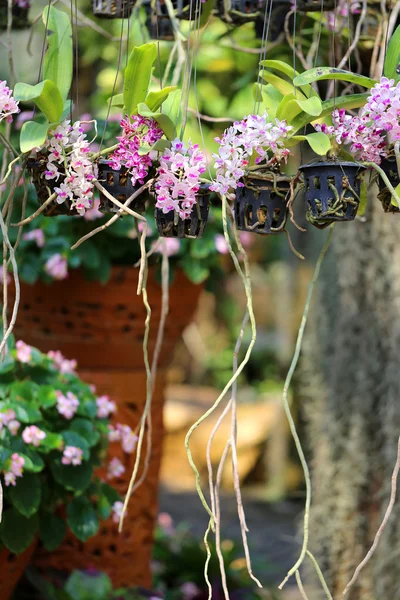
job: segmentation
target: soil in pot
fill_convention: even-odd
[[[238,230],[251,232],[266,235],[278,233],[282,230],[286,221],[287,211],[287,199],[290,186],[290,181],[288,177],[276,176],[276,184],[272,180],[253,178],[246,178],[243,187],[237,189],[234,204],[235,223]]]
[[[178,213],[172,211],[164,214],[161,209],[155,208],[155,218],[158,232],[161,237],[190,238],[198,238],[202,237],[204,231],[208,220],[209,208],[209,193],[208,186],[204,186],[197,195],[197,203],[193,206],[191,214],[189,218],[184,220],[179,217]]]
[[[98,163],[98,181],[110,195],[117,199],[122,204],[136,191],[142,187],[142,184],[133,185],[127,168],[123,167],[119,170],[113,169],[109,164],[107,159],[100,159]],[[112,214],[118,212],[119,207],[115,204],[104,194],[100,191],[100,201],[99,210],[106,214]],[[130,205],[131,209],[141,214],[145,213],[146,207],[146,201],[150,196],[145,193],[141,193]]]
[[[312,224],[321,229],[336,221],[353,221],[357,213],[360,201],[360,193],[362,178],[366,168],[357,163],[345,162],[322,161],[311,164],[303,165],[298,169],[303,173],[307,208],[307,220]]]
[[[392,195],[384,182],[379,176],[378,181],[379,192],[378,197],[385,212],[398,213],[400,212],[400,208],[391,203]],[[380,166],[387,176],[394,189],[396,188],[400,181],[396,159],[395,157],[388,157],[390,158],[383,159]]]
[[[252,21],[256,21],[258,17],[262,20],[265,7],[263,0],[217,0],[217,13],[220,19],[228,24],[237,25],[241,25]]]
[[[12,30],[21,30],[29,28],[30,24],[28,19],[28,15],[30,6],[28,2],[25,8],[20,6],[14,2],[12,10]],[[8,4],[7,0],[0,0],[0,31],[4,31],[7,30],[8,20]]]
[[[111,19],[128,18],[130,17],[135,3],[134,0],[93,0],[93,13],[96,17],[100,18]]]
[[[37,159],[29,159],[27,165],[27,169],[31,177],[37,193],[38,200],[40,205],[43,205],[54,192],[55,187],[59,187],[66,177],[61,176],[57,181],[54,179],[50,180],[46,180],[45,175],[47,168],[47,156],[38,156]],[[55,199],[50,203],[43,212],[44,216],[51,217],[61,215],[76,215],[79,213],[73,208],[71,208],[71,201],[67,199],[62,203],[58,203]]]

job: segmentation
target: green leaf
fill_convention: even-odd
[[[53,407],[57,404],[57,395],[55,390],[53,386],[49,385],[42,385],[39,389],[37,397],[38,402],[40,407],[45,409]]]
[[[16,554],[19,554],[26,550],[34,541],[37,529],[38,519],[36,514],[28,518],[22,515],[14,508],[11,508],[3,512],[2,522],[0,526],[0,539],[7,548],[12,552]]]
[[[141,116],[153,118],[158,124],[163,131],[168,140],[173,140],[176,136],[176,130],[175,125],[169,117],[164,113],[156,113],[150,110],[148,106],[141,102],[138,106],[138,112]]]
[[[144,102],[148,106],[150,110],[155,111],[159,108],[168,97],[170,93],[174,92],[177,88],[177,86],[167,86],[156,92],[149,92],[146,97]]]
[[[263,86],[263,103],[268,116],[272,119],[276,117],[278,108],[281,102],[284,97],[282,93],[271,84],[267,84],[266,86]]]
[[[32,151],[35,148],[43,146],[46,140],[48,131],[51,125],[47,120],[45,123],[38,123],[31,121],[27,121],[22,125],[20,137],[20,147],[22,152],[25,153]]]
[[[386,53],[383,71],[384,76],[390,79],[394,79],[397,83],[400,79],[400,74],[399,70],[400,60],[400,24],[396,29],[391,38],[388,45]]]
[[[319,155],[324,155],[328,153],[331,148],[331,143],[329,137],[325,134],[321,132],[315,132],[317,133],[312,133],[304,136],[307,141],[314,152]]]
[[[121,500],[121,498],[117,491],[116,492],[115,488],[106,483],[102,483],[101,486],[101,491],[102,495],[106,498],[111,506],[116,502]]]
[[[94,576],[92,575],[88,575],[81,571],[76,571],[71,574],[65,586],[65,589],[74,600],[106,600],[111,597],[112,589],[112,583],[109,577],[104,573],[100,573]]]
[[[78,539],[83,542],[97,533],[99,526],[98,518],[95,510],[93,506],[87,498],[81,496],[77,496],[67,505],[67,516],[68,524],[71,530]]]
[[[318,118],[305,114],[300,114],[293,120],[291,124],[294,128],[293,133],[295,133],[300,129],[312,122],[321,122],[323,118],[329,115],[329,117],[335,108],[339,109],[348,109],[359,108],[364,105],[369,93],[361,93],[347,96],[343,96],[323,101],[322,104],[322,111]]]
[[[360,202],[357,215],[360,216],[364,215],[367,205],[367,186],[364,178],[363,178],[361,183],[360,194]]]
[[[99,442],[100,438],[100,433],[95,429],[94,425],[90,420],[82,418],[76,418],[72,421],[70,429],[78,433],[81,437],[85,439],[89,447],[95,446]]]
[[[277,76],[269,71],[265,69],[260,72],[261,77],[278,90],[282,95],[291,94],[295,94],[296,98],[306,99],[306,97],[300,90],[296,88],[294,84],[283,79]],[[296,87],[300,88],[300,84]]]
[[[211,15],[212,15],[214,8],[215,0],[206,0],[205,2],[200,5],[201,9],[200,20],[199,25],[193,24],[193,30],[198,29],[200,26],[200,28],[204,27],[209,20]]]
[[[315,97],[309,98],[305,100],[300,99],[296,100],[301,109],[307,114],[314,116],[319,116],[322,111],[322,103],[319,97]]]
[[[99,497],[97,504],[97,510],[99,514],[102,519],[108,519],[111,513],[111,509],[112,505],[111,505],[106,497],[106,496],[103,495]]]
[[[46,431],[46,437],[41,441],[40,450],[45,452],[49,452],[53,450],[61,450],[63,443],[63,437],[59,434],[48,431]]]
[[[114,95],[108,99],[109,106],[112,107],[123,108],[124,106],[124,102],[123,93]]]
[[[260,65],[268,68],[277,70],[289,77],[292,82],[299,74],[293,67],[286,63],[282,61],[278,60],[267,60],[260,61]],[[300,88],[307,98],[313,97],[319,97],[316,91],[308,84],[304,84],[306,85],[300,86]]]
[[[35,423],[41,420],[41,414],[39,410],[33,406],[25,403],[24,404],[16,402],[11,404],[11,408],[15,411],[16,415],[16,419],[26,424]]]
[[[19,455],[25,459],[24,470],[25,471],[34,473],[38,473],[42,471],[45,465],[40,455],[35,451],[27,447],[25,447],[23,452],[19,452]]]
[[[333,67],[318,67],[306,71],[299,75],[294,80],[294,84],[297,86],[301,86],[322,80],[338,80],[363,86],[370,90],[377,82],[373,79],[344,70]]]
[[[68,465],[62,465],[60,456],[51,462],[50,466],[54,479],[60,484],[68,490],[78,492],[83,492],[90,485],[93,473],[93,469],[89,462],[85,462],[78,466]]]
[[[255,102],[262,102],[263,100],[262,90],[263,88],[262,84],[256,83],[254,83],[253,88],[253,95]]]
[[[60,119],[63,112],[63,107],[64,103],[60,93],[57,87],[52,81],[48,79],[34,86],[23,83],[17,83],[14,90],[14,96],[16,100],[24,102],[34,101],[36,105],[43,113],[50,122],[58,122]]]
[[[30,517],[37,512],[40,505],[41,495],[41,486],[39,476],[35,474],[27,472],[24,472],[23,477],[17,478],[16,485],[10,487],[8,495],[13,505],[20,513],[26,517]]]
[[[66,533],[66,525],[65,520],[49,512],[44,511],[40,513],[39,528],[39,535],[40,539],[43,543],[46,550],[51,551],[55,550],[61,543]]]
[[[75,431],[69,431],[65,431],[61,434],[64,440],[66,446],[73,446],[82,449],[83,453],[83,459],[88,460],[90,456],[89,447],[88,443],[85,438]]]
[[[64,102],[66,101],[71,87],[73,70],[73,54],[72,31],[70,20],[68,14],[51,6],[45,8],[43,12],[43,21],[47,29],[47,50],[44,59],[43,69],[44,79],[49,79],[56,85]]]
[[[398,203],[393,195],[391,197],[391,204],[396,207],[399,208]],[[398,184],[395,188],[396,195],[397,194],[400,198],[400,184]]]
[[[123,95],[125,112],[130,116],[136,113],[138,105],[144,101],[147,95],[152,72],[152,67],[157,56],[157,49],[155,43],[148,43],[138,47],[134,47],[129,57],[128,63],[125,70]]]
[[[35,398],[38,390],[38,386],[29,381],[16,381],[10,385],[10,392],[9,396],[11,402],[32,402]]]
[[[164,101],[163,106],[163,114],[169,117],[170,120],[174,123],[176,127],[178,127],[180,114],[181,114],[181,90],[177,89],[169,94],[168,98]]]
[[[10,372],[14,370],[15,366],[15,360],[11,353],[9,351],[2,360],[0,357],[0,376]]]

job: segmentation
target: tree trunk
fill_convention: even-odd
[[[337,224],[330,249],[323,265],[305,339],[301,376],[302,399],[307,422],[308,444],[313,482],[313,497],[310,527],[310,549],[316,554],[334,597],[338,598],[358,565],[369,549],[389,501],[391,476],[396,460],[398,438],[400,428],[400,217],[384,213],[375,196],[370,200],[365,222]],[[400,600],[400,505],[398,501],[375,555],[361,575],[348,600]]]

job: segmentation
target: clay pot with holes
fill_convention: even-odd
[[[12,30],[21,30],[26,29],[30,27],[29,19],[28,18],[30,5],[29,2],[25,2],[26,6],[20,6],[14,2],[12,9]],[[0,0],[0,31],[4,31],[7,30],[8,22],[8,0]]]
[[[267,235],[276,234],[283,230],[286,221],[287,213],[287,201],[290,185],[290,179],[282,176],[277,176],[275,185],[271,179],[260,179],[255,176],[244,179],[244,186],[237,188],[234,203],[234,213],[236,226],[238,230]]]
[[[323,229],[334,222],[343,222],[355,220],[360,202],[361,183],[366,168],[358,163],[334,161],[320,161],[301,166],[299,170],[303,173],[307,211],[306,216],[308,221],[319,229]]]
[[[217,0],[216,11],[221,20],[229,24],[236,25],[240,25],[260,19],[264,17],[265,4],[264,0]]]
[[[381,202],[385,212],[396,213],[400,213],[400,208],[391,203],[392,195],[382,178],[378,177],[378,183],[379,191],[378,198]],[[392,156],[385,159],[383,159],[380,166],[388,178],[394,189],[399,185],[400,181],[396,158]]]
[[[79,375],[86,381],[95,385],[99,395],[107,393],[119,406],[114,420],[136,429],[143,411],[146,397],[146,378],[142,347],[145,329],[146,312],[141,296],[137,296],[138,269],[114,266],[108,284],[86,281],[80,271],[71,271],[68,279],[47,284],[39,282],[34,285],[21,284],[21,299],[15,332],[16,340],[21,339],[45,352],[58,349],[67,357],[77,359]],[[192,317],[202,288],[191,283],[181,271],[177,271],[170,287],[169,313],[165,328],[164,344],[161,351],[152,407],[152,445],[149,469],[144,482],[137,490],[130,504],[123,533],[118,535],[117,526],[110,520],[102,524],[98,534],[84,544],[70,534],[60,548],[50,553],[41,548],[35,553],[35,565],[43,571],[54,569],[61,571],[86,568],[91,565],[108,573],[116,587],[139,585],[151,588],[150,562],[151,558],[153,533],[157,512],[158,481],[163,439],[163,407],[167,368],[173,356],[175,346]],[[155,268],[150,268],[147,285],[148,297],[152,311],[149,344],[150,361],[154,350],[161,311],[161,287],[157,280]],[[122,497],[126,492],[135,456],[122,453],[118,444],[112,444],[110,458],[117,456],[125,465],[125,472],[116,482]],[[141,455],[146,456],[146,444]],[[13,305],[11,296],[9,306]]]
[[[165,214],[161,209],[155,208],[155,218],[158,232],[161,237],[190,238],[198,238],[202,237],[204,231],[208,220],[209,210],[209,198],[210,194],[208,184],[201,184],[200,189],[196,196],[197,202],[192,209],[190,217],[184,220],[180,217],[178,213],[174,211],[169,212]]]
[[[93,15],[99,18],[111,19],[130,18],[135,2],[135,0],[92,0],[93,11]]]
[[[0,549],[0,596],[1,600],[9,600],[11,597],[18,582],[31,561],[32,556],[36,546],[36,542],[19,555],[10,552],[7,548]]]
[[[141,184],[133,185],[127,168],[122,167],[118,171],[110,167],[107,159],[100,159],[98,163],[98,181],[107,192],[122,204],[136,191],[142,187]],[[112,214],[118,212],[119,207],[110,200],[104,193],[100,192],[100,199],[99,210],[106,214]],[[132,201],[129,208],[143,215],[146,209],[146,202],[149,198],[148,193],[142,193]]]
[[[47,156],[43,155],[38,155],[37,159],[29,159],[27,163],[27,170],[31,177],[33,185],[34,185],[40,205],[43,205],[54,192],[56,187],[59,187],[61,183],[65,180],[65,175],[60,177],[57,181],[55,179],[47,180],[45,177],[45,173],[47,169]],[[45,216],[50,217],[61,215],[76,215],[79,213],[73,208],[71,208],[71,201],[67,198],[63,203],[59,203],[54,199],[46,208],[42,214]]]

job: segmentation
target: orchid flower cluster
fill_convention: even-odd
[[[75,209],[80,215],[84,215],[86,211],[92,207],[93,199],[94,166],[88,156],[90,148],[80,120],[71,125],[69,120],[65,120],[52,131],[43,148],[47,151],[47,169],[45,173],[45,179],[57,182],[58,186],[53,187],[59,204],[69,201],[71,209]]]
[[[269,164],[282,162],[290,153],[284,144],[292,127],[287,125],[286,121],[279,120],[269,121],[267,113],[265,111],[263,115],[248,115],[241,121],[237,121],[224,132],[222,138],[215,138],[220,146],[218,153],[213,155],[215,159],[216,179],[210,189],[231,199],[235,197],[234,190],[238,187],[243,187],[242,179],[250,162],[252,156],[256,165],[265,162]]]
[[[160,159],[160,165],[157,172],[157,180],[155,186],[156,204],[156,208],[160,209],[164,214],[175,211],[182,220],[188,219],[197,201],[196,195],[200,189],[201,177],[206,170],[206,164],[204,154],[199,148],[198,144],[194,144],[189,140],[187,145],[177,138],[171,142],[171,148],[164,151]]]
[[[122,135],[118,137],[118,147],[109,158],[109,166],[115,170],[119,170],[123,167],[127,167],[133,187],[137,184],[143,185],[153,161],[153,152],[143,154],[139,152],[140,148],[146,146],[151,147],[162,137],[163,132],[154,119],[144,117],[137,115],[133,115],[131,119],[127,118],[121,120],[120,124],[123,130]]]
[[[8,123],[12,123],[12,115],[20,112],[18,105],[19,103],[13,98],[12,91],[7,85],[7,81],[0,81],[0,122],[6,119]]]
[[[362,110],[363,114],[369,118],[373,123],[375,127],[380,129],[385,132],[389,143],[393,144],[400,139],[400,81],[396,85],[394,81],[383,76],[378,83],[372,89],[365,105]]]

